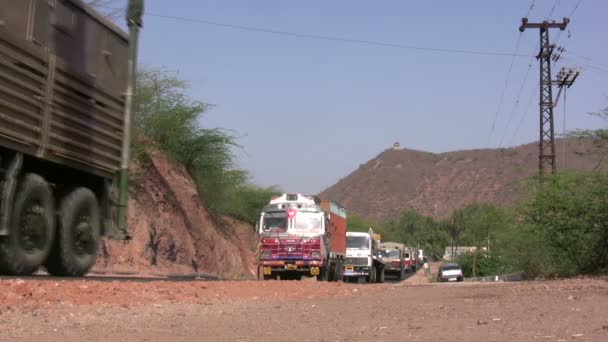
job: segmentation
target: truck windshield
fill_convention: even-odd
[[[270,213],[265,213],[263,221],[263,231],[274,231],[283,232],[287,230],[288,222],[287,214],[284,212],[268,212]]]
[[[381,256],[385,258],[399,258],[400,256],[399,250],[393,249],[389,250],[382,250],[381,252]]]
[[[302,231],[322,231],[322,222],[319,213],[309,213],[299,212],[294,219],[294,229]]]
[[[365,236],[347,236],[347,248],[365,249],[369,248],[369,237]]]

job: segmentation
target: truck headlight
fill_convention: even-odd
[[[314,251],[311,253],[311,257],[315,259],[320,259],[321,257],[321,255],[319,251]]]
[[[261,252],[261,259],[270,259],[271,257],[271,252],[267,250]]]

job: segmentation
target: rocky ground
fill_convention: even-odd
[[[404,281],[376,284],[319,283],[313,280],[297,281],[134,282],[102,281],[98,280],[0,279],[0,341],[227,341],[403,341],[608,341],[608,279],[600,278],[518,283],[468,283],[432,284],[420,272]]]

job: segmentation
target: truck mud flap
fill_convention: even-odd
[[[3,180],[0,208],[0,236],[7,236],[9,233],[9,229],[8,225],[10,221],[10,209],[12,205],[18,177],[23,163],[23,154],[17,153],[13,158]]]

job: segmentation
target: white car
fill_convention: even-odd
[[[448,263],[440,266],[437,277],[437,282],[452,282],[457,281],[459,282],[464,280],[464,276],[461,268],[458,264],[454,263]]]

